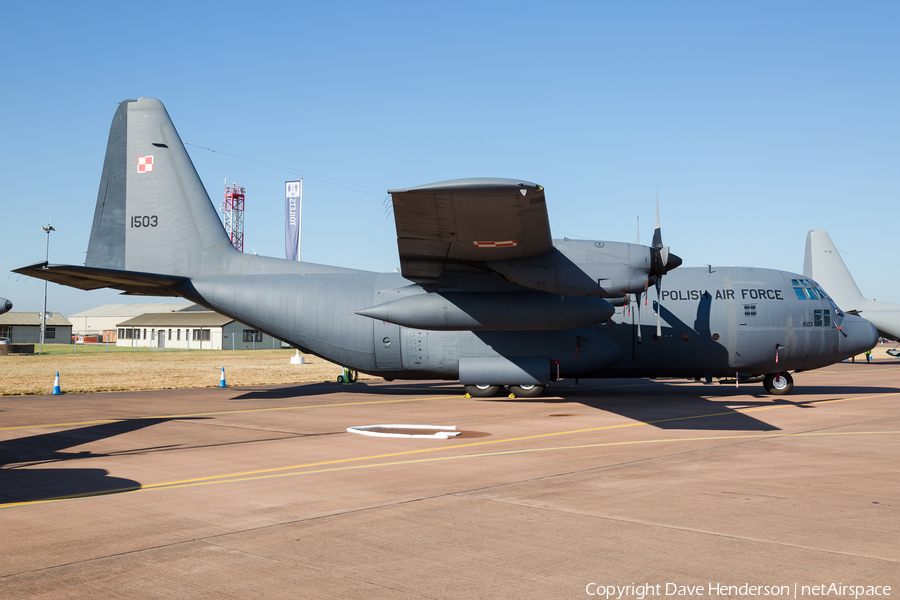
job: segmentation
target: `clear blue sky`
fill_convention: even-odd
[[[3,7],[2,62],[2,238],[0,295],[14,301],[15,310],[40,311],[44,282],[8,274],[11,269],[44,259],[46,235],[40,229],[52,214],[51,263],[83,264],[110,123],[119,100],[148,96],[163,100],[216,206],[221,202],[224,179],[246,186],[245,250],[283,258],[283,180],[304,176],[303,260],[387,272],[398,266],[395,230],[385,211],[386,190],[463,177],[511,177],[544,185],[554,236],[634,242],[638,215],[644,244],[650,241],[658,185],[665,242],[690,265],[739,265],[801,271],[806,231],[817,228],[828,230],[865,296],[900,303],[900,260],[895,253],[900,177],[900,4],[893,2],[582,2],[325,3],[163,2],[16,2]],[[120,296],[111,291],[83,292],[50,284],[49,309],[68,315],[103,303],[155,300]]]

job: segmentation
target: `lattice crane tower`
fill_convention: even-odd
[[[244,210],[245,188],[233,183],[231,186],[225,185],[225,201],[219,206],[224,215],[224,225],[226,233],[236,249],[243,252],[244,230]]]

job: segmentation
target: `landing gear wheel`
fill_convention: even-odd
[[[539,396],[546,386],[530,384],[532,385],[510,385],[509,388],[510,393],[517,397],[531,398]]]
[[[768,393],[779,395],[785,395],[791,393],[793,386],[793,379],[791,375],[785,372],[785,373],[766,374],[763,384]]]
[[[497,395],[501,388],[499,385],[492,385],[481,384],[477,385],[468,385],[464,386],[467,393],[473,397],[491,397]]]

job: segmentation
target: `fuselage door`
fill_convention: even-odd
[[[379,370],[390,369],[400,370],[402,366],[401,359],[401,350],[400,329],[399,325],[379,320],[374,320],[374,349],[376,366]]]

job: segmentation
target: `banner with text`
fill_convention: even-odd
[[[285,251],[286,259],[300,261],[302,188],[302,179],[298,181],[289,181],[285,182]]]

